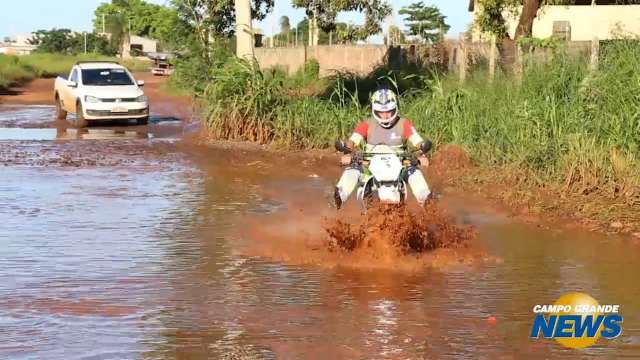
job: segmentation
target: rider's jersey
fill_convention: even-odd
[[[387,129],[380,126],[373,117],[358,124],[350,138],[351,141],[357,146],[361,146],[366,143],[367,147],[373,145],[386,145],[395,148],[404,148],[407,143],[415,147],[424,141],[413,125],[410,120],[403,118],[399,119],[393,127]]]

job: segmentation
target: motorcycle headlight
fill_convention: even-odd
[[[147,96],[143,95],[140,96],[136,98],[136,102],[147,102],[148,100]]]
[[[93,96],[86,95],[88,96],[85,96],[85,102],[90,103],[98,103],[102,101],[98,98]]]

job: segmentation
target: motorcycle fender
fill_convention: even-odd
[[[357,198],[359,201],[363,201],[365,196],[365,192],[367,187],[369,184],[369,183],[373,181],[373,179],[372,177],[368,177],[364,179],[363,180],[357,190]]]
[[[381,202],[393,204],[397,204],[401,202],[401,196],[400,192],[398,188],[393,186],[380,186],[378,189],[378,196]]]

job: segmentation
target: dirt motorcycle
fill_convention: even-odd
[[[421,165],[416,154],[419,150],[425,155],[432,149],[432,143],[426,140],[417,151],[406,151],[399,152],[393,147],[385,145],[367,145],[366,151],[353,150],[346,146],[342,140],[336,140],[335,149],[343,153],[352,155],[351,166],[360,170],[361,174],[357,189],[357,199],[365,210],[376,202],[391,204],[400,204],[406,202],[408,181],[411,170]]]

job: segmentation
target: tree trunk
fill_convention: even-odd
[[[131,48],[130,34],[128,32],[123,35],[123,36],[121,44],[120,58],[122,59],[126,59],[131,58],[130,48]]]
[[[515,41],[521,37],[527,37],[532,35],[533,22],[536,16],[541,4],[541,0],[524,0],[522,12],[519,21],[515,34],[514,39]]]

